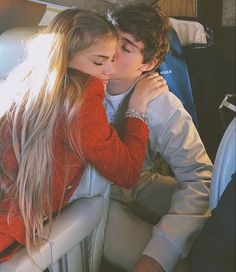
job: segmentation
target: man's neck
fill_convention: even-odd
[[[106,91],[110,94],[112,95],[116,95],[129,91],[130,89],[133,85],[137,81],[139,77],[137,78],[138,77],[126,80],[110,80],[108,84],[107,85]]]

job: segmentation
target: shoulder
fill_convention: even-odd
[[[162,94],[148,104],[148,110],[149,114],[154,114],[156,113],[165,115],[166,114],[174,109],[178,108],[182,110],[184,110],[183,106],[181,102],[172,92],[169,91]]]
[[[172,118],[181,118],[181,116],[184,116],[184,118],[191,119],[190,115],[187,112],[184,107],[182,103],[174,94],[169,91],[168,91],[159,96],[151,102],[150,102],[148,106],[147,113],[148,118],[151,123],[157,123],[159,124],[164,122],[165,123]]]

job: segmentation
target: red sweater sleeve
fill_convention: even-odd
[[[25,245],[25,229],[24,225],[23,220],[20,214],[17,210],[14,211],[9,214],[8,213],[10,206],[10,200],[6,199],[1,202],[0,209],[1,209],[0,216],[0,262],[5,261],[11,258],[16,252],[21,245]]]
[[[0,233],[0,263],[8,260],[12,258],[18,250],[21,245],[15,241],[15,239],[6,235],[5,233]]]
[[[103,85],[99,80],[93,79],[87,87],[85,93],[84,101],[78,113],[78,118],[73,119],[72,127],[74,136],[78,135],[78,138],[82,152],[86,161],[95,166],[97,170],[109,180],[114,182],[119,185],[127,188],[131,187],[137,183],[141,170],[143,161],[145,157],[146,147],[148,139],[148,126],[142,121],[135,118],[126,118],[123,137],[123,140],[120,139],[116,131],[108,122],[106,112],[103,104],[104,94]]]

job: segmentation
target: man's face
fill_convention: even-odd
[[[143,56],[141,52],[144,46],[143,42],[137,42],[131,34],[120,31],[119,32],[119,38],[116,57],[114,63],[114,72],[110,77],[111,81],[113,78],[114,80],[118,79],[119,80],[132,79],[136,78],[141,75],[142,71],[142,67],[144,66],[143,61]]]

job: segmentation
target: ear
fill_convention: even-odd
[[[147,63],[143,63],[140,67],[139,70],[141,70],[143,72],[147,72],[153,70],[156,65],[158,64],[158,60],[155,59]]]

